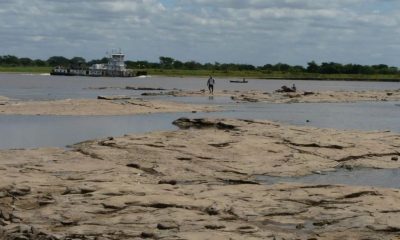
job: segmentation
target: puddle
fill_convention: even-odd
[[[330,128],[348,130],[363,130],[367,131],[384,130],[388,130],[400,133],[400,108],[396,106],[397,102],[358,102],[356,103],[307,103],[285,104],[257,103],[249,103],[234,105],[225,104],[224,107],[227,111],[220,113],[219,112],[206,114],[209,116],[219,116],[232,118],[251,119],[261,119],[277,121],[287,124],[312,126],[322,128]]]
[[[350,170],[342,169],[338,169],[337,171],[327,172],[322,172],[322,174],[314,174],[305,176],[297,177],[279,177],[267,176],[263,175],[256,178],[259,182],[266,184],[274,184],[282,182],[288,182],[317,184],[336,184],[341,185],[364,186],[382,187],[389,188],[396,188],[400,189],[400,169],[378,169],[363,168],[359,169]]]

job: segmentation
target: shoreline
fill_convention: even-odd
[[[298,176],[322,170],[333,169],[339,165],[387,168],[400,168],[400,161],[392,159],[399,158],[400,135],[387,132],[344,131],[287,125],[268,121],[225,119],[189,119],[181,118],[174,122],[181,130],[128,135],[86,141],[73,145],[72,149],[46,148],[15,150],[0,150],[0,171],[2,178],[0,185],[0,237],[10,238],[15,237],[35,239],[41,236],[49,239],[90,238],[95,237],[103,239],[152,238],[216,239],[241,238],[264,239],[273,237],[291,239],[315,238],[334,239],[338,237],[359,239],[373,236],[380,239],[391,239],[400,232],[398,205],[400,194],[399,189],[337,185],[286,183],[263,185],[255,181],[254,175]]]
[[[346,81],[369,82],[400,82],[400,76],[394,75],[389,75],[393,77],[388,77],[388,75],[382,74],[375,74],[370,75],[366,74],[342,74],[346,76],[337,77],[337,74],[317,74],[301,75],[297,76],[292,74],[288,74],[284,73],[280,76],[276,76],[276,74],[264,74],[256,72],[247,71],[241,72],[224,73],[223,71],[219,72],[212,72],[212,71],[204,73],[204,71],[199,71],[202,73],[196,73],[196,70],[189,72],[181,71],[177,73],[174,73],[174,70],[147,70],[150,76],[161,77],[176,77],[181,78],[200,77],[207,78],[210,74],[216,77],[221,78],[232,79],[243,78],[255,80],[292,80],[294,81],[299,80],[322,81]],[[1,70],[0,74],[33,74],[37,75],[48,74],[51,72],[46,67],[44,71],[40,69],[32,71],[27,70],[9,71]]]

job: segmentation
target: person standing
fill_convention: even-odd
[[[207,82],[207,85],[210,93],[213,94],[214,87],[215,81],[213,77],[211,76],[210,76]]]

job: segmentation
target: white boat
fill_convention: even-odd
[[[125,55],[120,51],[111,53],[108,59],[108,63],[104,64],[94,64],[88,68],[83,67],[73,68],[66,68],[62,66],[58,66],[53,69],[50,74],[53,75],[79,76],[89,76],[98,77],[102,76],[113,77],[132,77],[142,75],[146,75],[147,73],[143,71],[139,71],[135,73],[132,69],[127,69],[124,59]]]

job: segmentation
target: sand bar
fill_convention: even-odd
[[[82,116],[125,115],[152,113],[169,112],[186,112],[199,111],[204,112],[211,111],[215,111],[217,107],[200,105],[193,105],[181,103],[153,100],[145,100],[138,98],[124,98],[120,96],[116,97],[107,97],[107,99],[70,99],[46,101],[10,101],[0,104],[0,114],[31,115],[59,115]]]

